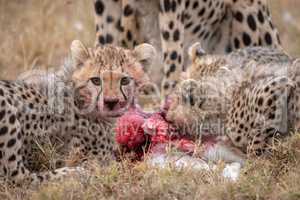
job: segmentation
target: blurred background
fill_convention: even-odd
[[[75,39],[80,39],[88,45],[93,45],[95,38],[95,31],[93,15],[93,7],[92,0],[0,0],[0,79],[13,79],[20,73],[35,66],[42,68],[54,67],[60,65],[68,54],[71,41]],[[274,24],[278,27],[283,45],[287,52],[296,57],[300,57],[300,0],[269,0]]]

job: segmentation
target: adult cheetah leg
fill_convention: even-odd
[[[240,1],[233,3],[232,1],[227,10],[231,18],[230,31],[229,38],[223,38],[228,41],[228,43],[224,52],[228,53],[236,49],[243,48],[249,46],[267,46],[275,48],[281,48],[280,40],[278,32],[272,22],[271,16],[268,8],[267,1],[249,1]]]
[[[123,29],[121,25],[121,12],[122,14],[121,5],[121,1],[109,0],[94,0],[95,17],[96,31],[96,40],[95,45],[99,44],[102,45],[108,44],[121,45],[121,38],[120,40],[123,30]]]
[[[132,49],[138,44],[142,43],[143,41],[140,30],[139,31],[140,26],[138,21],[137,18],[137,11],[136,7],[137,3],[137,0],[123,0],[122,3],[122,18],[121,23],[123,28],[124,27],[122,43],[125,47]]]
[[[168,1],[160,0],[160,9],[159,18],[160,30],[161,34],[162,48],[164,55],[164,78],[162,84],[162,92],[163,96],[168,95],[176,85],[180,77],[180,73],[184,70],[183,59],[183,52],[184,30],[184,25],[183,21],[184,17],[184,1]]]

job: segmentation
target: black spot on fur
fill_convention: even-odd
[[[25,126],[26,129],[29,130],[31,126],[28,122]]]
[[[192,6],[193,10],[194,9],[198,8],[199,5],[198,1],[195,1]]]
[[[173,0],[171,8],[174,13],[176,10],[176,6],[177,8],[176,4],[177,5],[175,0]]]
[[[234,16],[237,21],[242,22],[243,22],[243,18],[244,18],[242,13],[238,11],[237,11]]]
[[[119,19],[116,24],[117,31],[118,30],[121,32],[125,31],[124,30],[124,29],[121,24],[121,20]]]
[[[10,124],[14,124],[16,119],[15,115],[11,115],[9,118],[9,122]]]
[[[240,48],[240,42],[238,38],[235,38],[234,41],[234,45],[236,49]]]
[[[163,5],[164,5],[163,8],[164,6],[164,11],[167,12],[169,12],[171,10],[171,6],[172,6],[171,0],[164,0]]]
[[[211,32],[206,32],[204,36],[204,40],[205,40],[209,37],[210,33]]]
[[[258,144],[260,144],[260,141],[259,140],[255,140],[253,143],[257,145]]]
[[[12,162],[16,160],[16,156],[14,154],[12,155],[8,158],[9,163],[10,162]]]
[[[263,105],[263,101],[264,101],[262,97],[261,96],[258,100],[258,105],[261,106]]]
[[[124,9],[124,16],[128,17],[128,16],[132,15],[134,11],[130,5],[126,5]]]
[[[208,17],[208,19],[212,18],[215,12],[214,8],[210,13]]]
[[[177,28],[174,32],[173,37],[173,39],[175,42],[179,40],[180,38],[180,32]]]
[[[185,29],[186,29],[190,28],[193,24],[193,22],[189,22],[189,23],[185,25]]]
[[[16,128],[15,128],[11,130],[10,134],[11,136],[15,134],[16,132]]]
[[[3,119],[6,113],[5,110],[1,110],[3,111],[0,111],[0,121]]]
[[[180,54],[178,57],[178,62],[181,63],[182,62],[182,58]]]
[[[113,43],[113,36],[111,34],[107,34],[106,37],[106,43],[109,44]]]
[[[106,18],[107,23],[112,23],[114,20],[115,19],[111,16],[109,14]]]
[[[94,5],[96,14],[98,15],[102,15],[104,11],[105,7],[102,1],[101,0],[97,0]]]
[[[270,34],[270,33],[267,32],[265,35],[265,40],[268,45],[272,45],[272,38]]]
[[[192,34],[195,34],[201,30],[201,24],[198,25],[194,28],[192,32],[194,33]]]
[[[257,17],[259,21],[259,22],[263,24],[265,20],[264,21],[264,17],[261,10],[259,10]]]
[[[243,41],[245,45],[245,46],[249,46],[250,45],[252,41],[251,40],[251,36],[250,38],[249,34],[245,33],[243,33]]]
[[[164,40],[168,40],[170,36],[169,32],[167,31],[163,31],[162,34]]]
[[[190,4],[190,0],[186,0],[185,3],[185,8],[187,9],[188,8]]]
[[[271,106],[273,104],[273,100],[272,99],[268,99],[267,104],[269,106]]]
[[[34,107],[33,103],[29,103],[29,108],[31,109],[35,108]]]
[[[264,92],[268,92],[270,88],[267,86],[264,90]]]
[[[271,120],[275,119],[275,115],[276,114],[272,113],[270,114],[269,115],[269,119]]]
[[[247,20],[247,22],[249,26],[252,31],[256,31],[257,27],[254,17],[252,15],[248,15]]]
[[[169,24],[169,29],[171,29],[172,30],[174,26],[174,22],[172,21],[170,21]]]
[[[14,138],[12,139],[10,139],[7,144],[7,147],[10,148],[14,146],[16,142],[16,139]]]
[[[126,36],[129,41],[132,41],[133,37],[131,32],[132,31],[128,30]]]
[[[8,130],[9,129],[5,126],[1,128],[0,131],[0,136],[2,136],[6,134],[7,134]]]
[[[176,51],[173,51],[170,55],[171,60],[176,60],[178,55]]]
[[[100,35],[98,38],[98,42],[102,45],[106,44],[105,43],[105,39],[104,36]],[[26,97],[24,98],[23,96],[24,100]]]
[[[206,8],[203,8],[199,11],[198,15],[199,17],[203,16],[206,10],[204,9]]]
[[[169,69],[166,74],[166,75],[168,78],[173,71],[174,73],[176,69],[176,65],[175,64],[171,64],[171,65]]]

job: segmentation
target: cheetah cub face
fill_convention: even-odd
[[[209,82],[201,81],[197,81],[193,79],[187,79],[177,86],[176,91],[168,97],[167,102],[168,105],[166,110],[166,119],[176,125],[180,127],[203,124],[205,120],[209,120],[209,118],[219,114],[222,107],[222,102],[219,101],[222,99],[216,87]]]
[[[223,113],[227,99],[225,98],[223,85],[219,79],[214,76],[219,67],[224,64],[224,60],[215,58],[215,56],[207,55],[198,43],[189,48],[189,55],[192,62],[191,65],[182,77],[183,79],[180,84],[176,87],[175,91],[168,96],[165,108],[166,119],[180,128],[202,125],[208,123],[219,123],[214,121],[219,115]],[[201,59],[197,58],[201,57]]]
[[[123,114],[134,101],[137,92],[137,88],[149,81],[146,70],[151,64],[152,60],[155,59],[155,50],[150,44],[142,44],[138,46],[133,50],[129,50],[114,46],[97,47],[93,48],[87,48],[79,41],[74,41],[71,46],[71,52],[74,65],[76,65],[76,69],[72,76],[72,81],[75,85],[76,90],[75,91],[77,98],[76,105],[82,110],[90,112],[97,112],[96,114],[105,117],[117,117]]]

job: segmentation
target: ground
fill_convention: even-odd
[[[274,153],[274,158],[270,159],[264,158],[250,160],[244,169],[240,180],[235,183],[226,182],[215,173],[207,173],[187,171],[181,171],[177,172],[171,169],[160,170],[153,168],[147,168],[143,162],[133,167],[120,163],[98,170],[102,172],[95,173],[98,177],[87,182],[71,181],[62,183],[53,183],[38,189],[25,190],[21,188],[14,189],[0,182],[0,199],[31,199],[35,200],[44,199],[135,199],[242,199],[290,199],[300,199],[300,134],[296,136],[280,146]],[[95,32],[92,9],[93,9],[92,1],[58,0],[26,0],[22,1],[14,0],[0,0],[0,78],[13,79],[20,73],[35,66],[45,68],[59,65],[68,53],[71,40],[79,39],[91,46],[95,39]],[[300,28],[299,24],[300,16],[298,10],[300,2],[296,0],[269,0],[271,5],[275,23],[278,27],[284,46],[288,52],[294,56],[300,57]],[[50,159],[51,155],[45,154],[42,159]]]
[[[249,160],[243,170],[240,179],[236,182],[229,182],[220,177],[217,173],[197,172],[189,170],[181,171],[176,171],[170,167],[163,170],[147,167],[143,162],[133,166],[125,162],[117,163],[105,168],[97,169],[95,173],[96,177],[88,181],[72,180],[46,185],[38,189],[28,189],[19,188],[13,189],[6,185],[0,183],[0,199],[48,200],[81,199],[165,199],[198,199],[213,200],[217,199],[232,200],[263,200],[267,199],[276,200],[296,200],[300,198],[300,135],[298,134],[275,149],[272,156],[272,159],[264,158]]]

